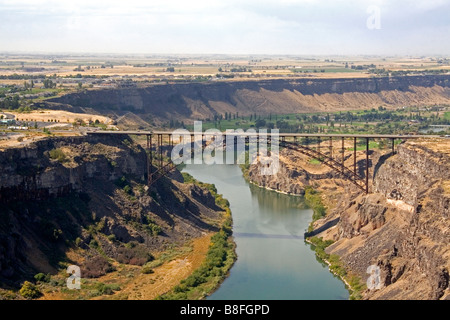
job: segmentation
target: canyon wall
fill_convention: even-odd
[[[184,83],[151,85],[111,89],[87,90],[48,100],[42,106],[49,108],[63,109],[73,111],[86,111],[119,116],[130,112],[138,115],[145,121],[187,120],[212,119],[214,115],[227,113],[243,115],[257,114],[277,114],[364,109],[376,108],[380,106],[393,107],[401,107],[407,105],[423,105],[450,104],[450,75],[384,77],[344,79],[306,79],[243,81],[222,81],[202,83]]]
[[[0,201],[7,202],[22,200],[37,200],[64,195],[72,191],[81,191],[87,179],[97,179],[109,181],[113,181],[125,174],[133,175],[143,180],[147,173],[146,156],[143,150],[127,148],[122,142],[132,143],[126,135],[115,139],[105,137],[99,138],[91,136],[88,137],[77,137],[46,139],[22,148],[11,148],[1,151],[0,158]],[[60,150],[64,155],[57,159],[58,154],[56,153],[53,160],[51,150]]]
[[[373,181],[374,192],[368,195],[347,192],[339,204],[329,216],[317,225],[339,217],[339,222],[335,227],[318,235],[337,241],[327,249],[327,253],[339,255],[345,266],[354,274],[367,281],[368,277],[367,268],[371,265],[378,266],[380,270],[381,290],[365,290],[364,297],[368,299],[450,299],[449,277],[450,259],[450,141],[435,141],[409,142],[398,147],[398,153],[386,160],[375,174]]]
[[[250,181],[260,186],[292,194],[303,194],[305,187],[309,185],[320,191],[324,202],[328,207],[326,217],[314,222],[312,232],[307,236],[314,236],[335,242],[326,249],[327,254],[337,255],[347,272],[348,279],[354,276],[361,278],[361,283],[365,284],[369,277],[368,268],[372,266],[379,267],[381,288],[372,290],[368,287],[362,294],[362,299],[450,299],[449,275],[450,265],[450,139],[420,139],[403,143],[397,147],[396,155],[376,151],[371,154],[370,180],[371,184],[371,193],[366,195],[353,185],[325,166],[311,164],[308,157],[285,149],[281,151],[280,162],[280,171],[274,176],[259,176],[259,166],[253,164],[245,173]],[[361,170],[365,165],[362,154],[358,154],[358,166]],[[348,163],[351,167],[351,157]]]
[[[184,184],[181,174],[176,170],[171,176],[161,179],[150,188],[146,185],[147,167],[147,156],[145,150],[125,135],[113,136],[59,137],[40,140],[21,147],[11,148],[0,151],[0,299],[4,288],[19,288],[24,279],[31,279],[39,272],[56,274],[63,263],[80,265],[84,277],[97,277],[105,274],[113,263],[141,265],[152,259],[152,253],[181,245],[192,239],[217,230],[222,220],[222,210],[216,204],[210,192],[192,184]]]

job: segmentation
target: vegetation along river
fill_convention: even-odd
[[[303,198],[278,193],[260,188],[249,183],[245,180],[238,165],[205,165],[188,165],[182,170],[200,181],[215,184],[218,191],[229,201],[233,219],[233,234],[237,246],[236,250],[238,258],[229,275],[218,289],[207,299],[230,299],[247,300],[272,299],[295,300],[318,299],[348,299],[349,294],[343,283],[329,272],[327,266],[318,261],[303,236],[312,218],[312,210],[306,207]]]

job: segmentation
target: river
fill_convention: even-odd
[[[228,276],[221,285],[208,299],[223,300],[269,300],[348,299],[349,295],[342,281],[332,275],[324,265],[317,261],[315,254],[304,241],[303,235],[311,220],[312,210],[306,207],[302,197],[291,196],[263,189],[246,182],[238,165],[188,165],[182,170],[200,181],[215,184],[218,191],[229,201],[233,219],[233,235],[237,244],[236,251],[238,257]]]

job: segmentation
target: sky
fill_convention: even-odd
[[[145,1],[127,0],[0,0],[0,52],[82,53],[197,54],[246,54],[333,55],[450,55],[450,0],[226,0],[149,0]]]

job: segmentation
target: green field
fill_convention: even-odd
[[[369,141],[369,149],[376,149],[380,148],[380,143],[375,141]],[[357,151],[361,151],[366,150],[366,145],[363,140],[363,144],[361,145],[357,145],[357,148],[356,146]],[[354,148],[347,148],[348,151],[354,151]]]
[[[277,128],[283,133],[299,133],[358,134],[368,133],[377,134],[414,134],[423,133],[431,125],[446,125],[450,124],[450,112],[446,111],[443,116],[439,117],[436,111],[431,108],[426,111],[420,110],[416,107],[412,107],[407,109],[387,110],[381,106],[379,108],[368,110],[360,110],[341,112],[323,112],[279,115],[273,114],[255,114],[243,116],[236,114],[227,113],[224,115],[217,115],[212,119],[202,121],[203,130],[207,130],[213,128],[223,131],[227,129],[235,129],[239,128],[244,130],[264,128],[270,129]],[[193,125],[188,125],[187,130],[193,130]],[[446,106],[447,110],[450,106]]]

